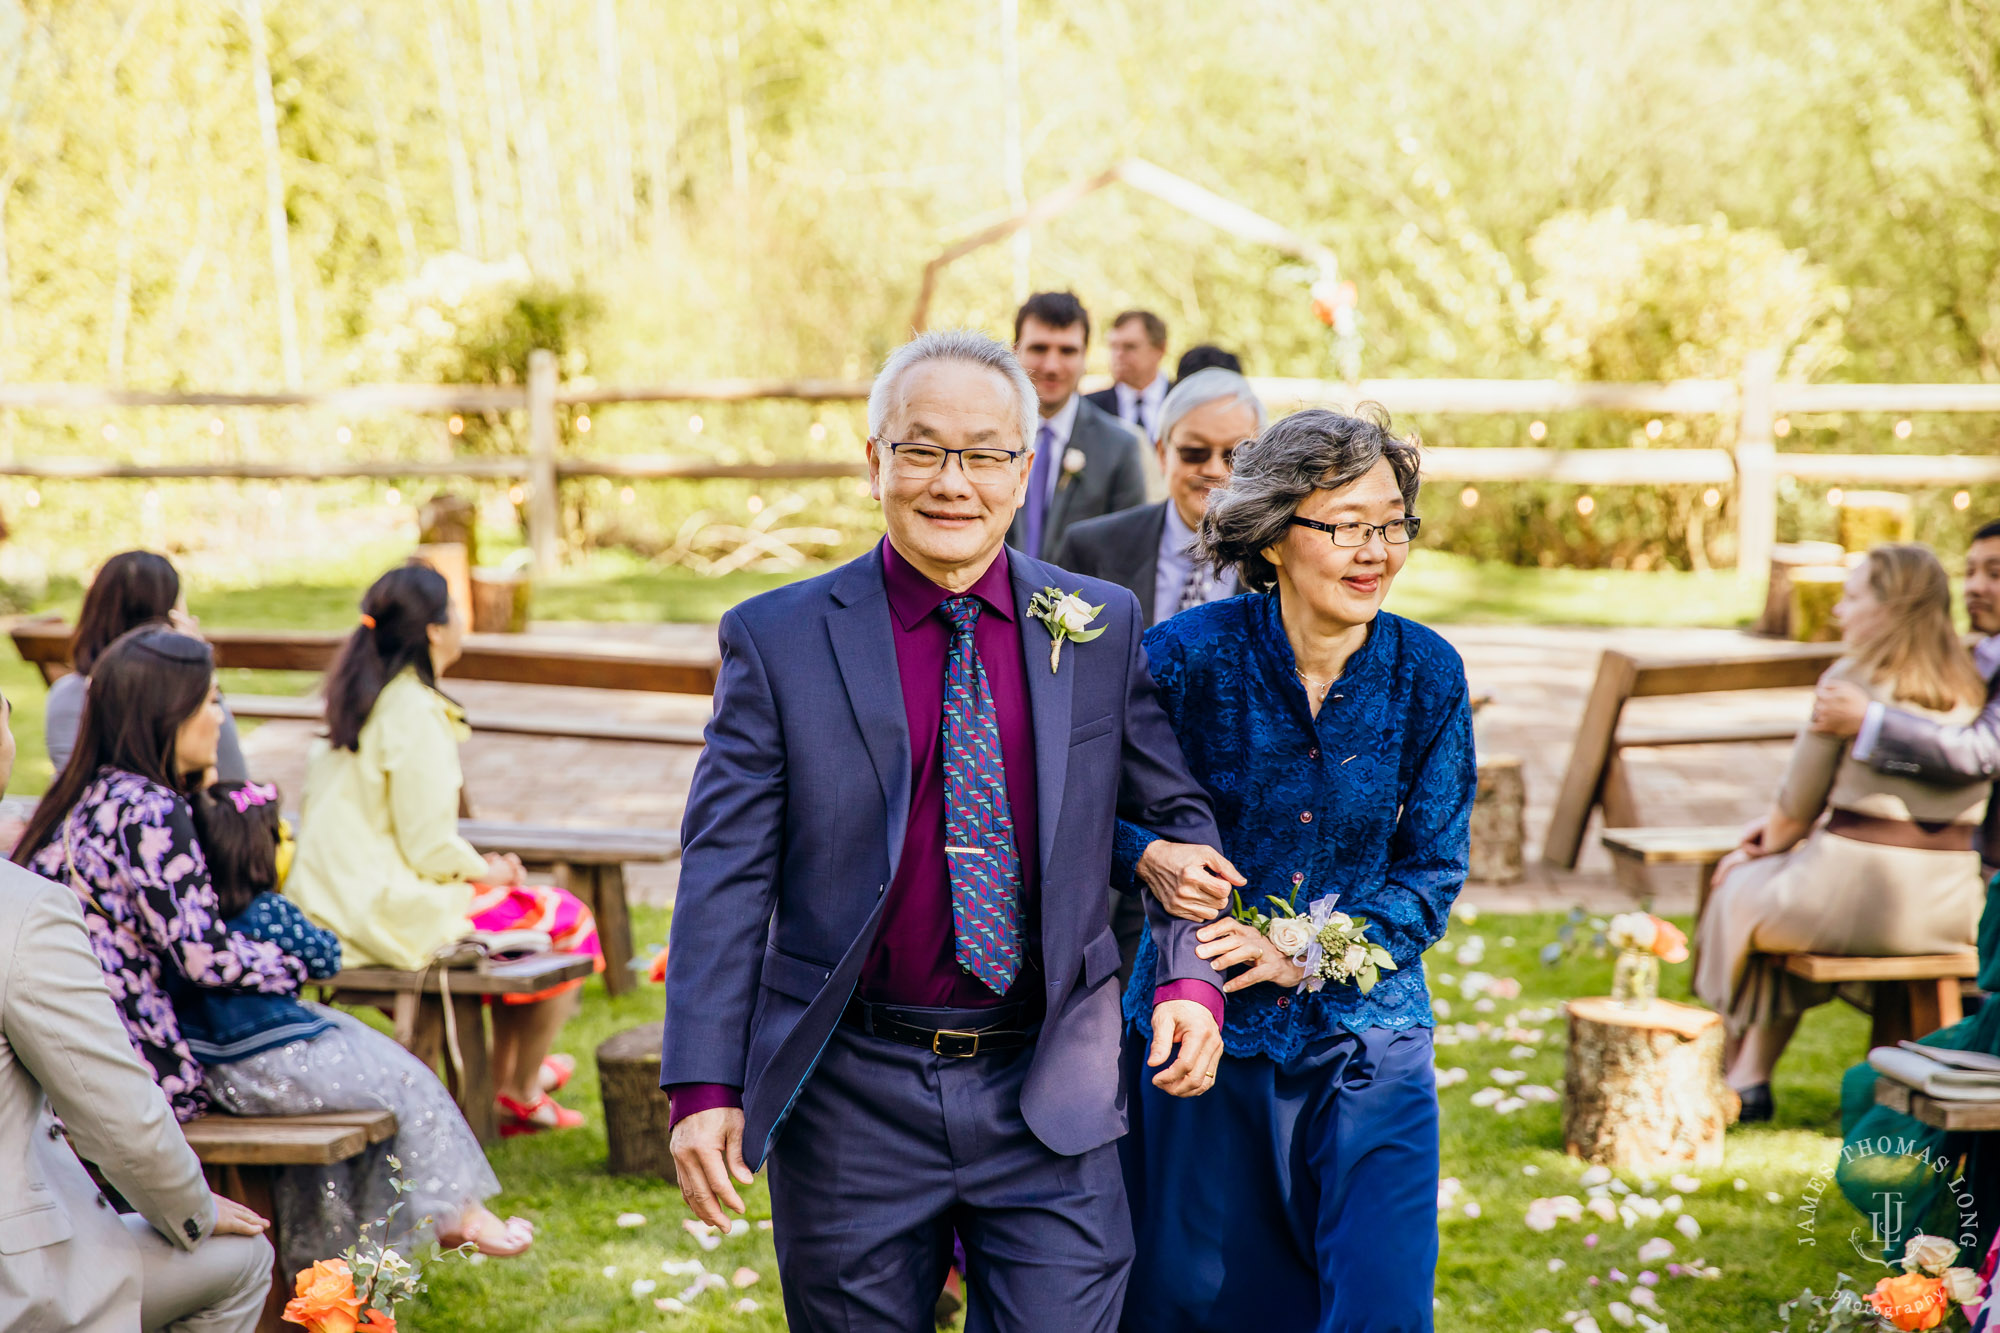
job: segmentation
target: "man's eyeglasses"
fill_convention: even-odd
[[[951,456],[957,456],[962,470],[968,479],[977,482],[993,482],[1014,477],[1016,461],[1026,452],[987,447],[949,449],[925,443],[890,443],[877,440],[887,447],[901,470],[915,476],[928,478],[940,474]]]
[[[1417,536],[1421,525],[1421,519],[1412,516],[1377,525],[1354,522],[1330,524],[1294,516],[1289,521],[1293,525],[1309,528],[1330,534],[1334,547],[1355,548],[1364,546],[1378,532],[1386,543],[1394,545],[1408,544]]]
[[[1182,445],[1175,448],[1180,461],[1184,466],[1197,467],[1206,464],[1217,451],[1213,447],[1205,446]],[[1233,459],[1237,451],[1253,441],[1245,440],[1219,450],[1224,469],[1233,469]]]

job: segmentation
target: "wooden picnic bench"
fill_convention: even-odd
[[[446,674],[454,679],[707,695],[713,692],[720,663],[716,650],[686,652],[645,645],[549,635],[467,634],[461,657]],[[217,667],[318,672],[327,670],[347,636],[346,632],[203,630],[203,636],[214,647]],[[37,666],[49,682],[68,672],[71,627],[57,618],[18,620],[11,635],[22,659]]]
[[[272,1222],[269,1238],[276,1252],[272,1288],[258,1326],[260,1333],[278,1333],[297,1326],[284,1324],[281,1313],[293,1289],[293,1274],[285,1270],[281,1221],[274,1204],[274,1186],[279,1169],[300,1165],[329,1165],[352,1158],[395,1134],[398,1125],[392,1111],[380,1109],[280,1117],[242,1117],[214,1112],[183,1124],[183,1135],[200,1160],[211,1190],[252,1209]]]
[[[1891,957],[1864,957],[1817,954],[1783,955],[1784,971],[1809,981],[1841,985],[1860,983],[1870,991],[1871,1030],[1870,1048],[1896,1045],[1899,1041],[1913,1040],[1960,1021],[1963,1016],[1962,982],[1978,975],[1978,957],[1975,952]]]
[[[558,717],[534,716],[471,707],[466,709],[466,723],[473,731],[542,737],[697,746],[704,744],[704,728],[699,724],[597,719],[566,714]],[[323,722],[325,701],[320,695],[282,696],[230,693],[226,696],[230,711],[237,717],[261,720]]]
[[[551,866],[562,885],[578,896],[594,913],[607,966],[605,981],[608,993],[619,996],[637,985],[633,967],[635,948],[626,893],[625,867],[629,864],[670,862],[680,856],[680,840],[675,832],[649,829],[602,829],[514,824],[496,821],[461,820],[460,833],[482,853],[514,853],[529,867]]]
[[[1663,864],[1685,864],[1697,867],[1696,923],[1700,921],[1712,888],[1715,866],[1742,841],[1742,827],[1733,825],[1668,827],[1606,828],[1599,839],[1615,861],[1637,870]]]
[[[542,954],[511,962],[491,962],[477,968],[428,969],[420,973],[373,967],[346,968],[320,987],[333,1003],[375,1006],[391,1016],[397,1041],[434,1067],[442,1061],[445,1080],[480,1143],[489,1143],[497,1137],[496,1091],[491,1064],[491,1036],[485,1019],[487,998],[531,995],[589,975],[594,968],[591,959],[569,954]],[[457,1058],[450,1055],[450,1035],[456,1036]]]
[[[1913,1117],[1925,1124],[1951,1132],[1988,1132],[2000,1129],[2000,1100],[1974,1101],[1935,1098],[1894,1078],[1878,1073],[1875,1088],[1875,1103]]]
[[[1592,812],[1602,806],[1606,826],[1628,831],[1641,824],[1621,755],[1624,749],[1703,744],[1740,743],[1790,739],[1798,730],[1797,723],[1741,724],[1704,728],[1621,728],[1625,703],[1634,698],[1670,696],[1812,686],[1843,650],[1839,644],[1799,644],[1768,647],[1752,655],[1704,658],[1642,658],[1613,649],[1603,652],[1544,839],[1543,860],[1556,868],[1574,869]]]

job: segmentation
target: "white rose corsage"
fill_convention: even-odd
[[[1311,902],[1303,915],[1296,910],[1293,901],[1274,894],[1266,896],[1274,911],[1270,915],[1245,905],[1240,895],[1235,895],[1231,915],[1265,935],[1278,950],[1306,972],[1299,990],[1317,992],[1329,981],[1354,983],[1363,995],[1369,994],[1383,972],[1397,969],[1387,949],[1365,938],[1370,922],[1336,910],[1338,894],[1325,895]]]
[[[1087,643],[1104,633],[1104,627],[1090,628],[1090,624],[1104,609],[1103,605],[1092,606],[1085,602],[1079,593],[1064,593],[1055,587],[1046,587],[1030,600],[1027,615],[1044,623],[1051,636],[1051,671],[1058,671],[1060,649],[1065,641]]]

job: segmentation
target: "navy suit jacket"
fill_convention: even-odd
[[[742,1088],[747,1162],[762,1162],[853,993],[902,851],[910,802],[911,753],[879,548],[838,570],[755,597],[723,616],[716,704],[688,798],[668,969],[661,1084],[710,1083]],[[1188,771],[1144,658],[1140,610],[1130,592],[1009,552],[1013,589],[1021,621],[1036,750],[1041,949],[1047,1008],[1021,1098],[1024,1119],[1041,1141],[1059,1154],[1076,1155],[1116,1139],[1127,1127],[1118,1060],[1122,1023],[1115,979],[1120,957],[1106,901],[1116,820],[1122,817],[1176,841],[1220,845],[1208,798]],[[1048,631],[1025,608],[1045,585],[1076,589],[1104,607],[1099,639],[1064,645],[1058,671],[1050,671]],[[1151,925],[1162,952],[1158,981],[1217,980],[1212,966],[1194,955],[1196,924],[1166,917],[1147,894]]]

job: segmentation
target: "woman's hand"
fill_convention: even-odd
[[[1752,821],[1745,827],[1739,845],[1719,861],[1712,877],[1712,882],[1719,883],[1733,870],[1751,861],[1772,854],[1766,840],[1770,820],[1768,815]]]
[[[523,884],[525,872],[523,864],[519,857],[512,853],[495,853],[486,855],[488,884],[493,887],[514,886]]]
[[[1136,866],[1137,875],[1171,915],[1193,921],[1209,921],[1227,907],[1232,886],[1239,887],[1248,882],[1220,852],[1204,845],[1177,843],[1161,838],[1149,843]]]
[[[1232,993],[1260,983],[1271,982],[1287,989],[1296,987],[1305,980],[1305,970],[1278,951],[1268,938],[1247,923],[1228,918],[1212,922],[1197,931],[1197,955],[1208,960],[1220,973],[1240,964],[1250,964],[1249,970],[1223,983],[1222,991]]]

